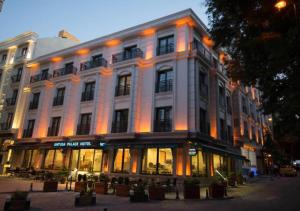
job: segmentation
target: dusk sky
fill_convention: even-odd
[[[192,8],[201,19],[207,24],[207,18],[205,12],[204,0],[114,0],[6,0],[2,11],[0,14],[0,41],[13,37],[23,32],[30,31],[36,32],[42,37],[50,37],[57,36],[59,30],[65,29],[76,36],[83,42],[99,37],[161,17],[188,8]]]

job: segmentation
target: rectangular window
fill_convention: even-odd
[[[63,105],[65,92],[65,87],[61,87],[63,88],[58,88],[56,92],[56,95],[53,101],[53,106],[56,106]]]
[[[114,165],[114,169],[113,167],[114,172],[118,173],[122,172],[123,173],[129,173],[130,167],[130,149],[126,148],[122,148],[124,149],[117,149],[115,152]]]
[[[34,126],[35,122],[35,120],[28,120],[27,127],[28,128],[23,131],[23,136],[24,138],[28,138],[32,137],[33,133]]]
[[[25,150],[22,166],[24,168],[31,168],[32,166],[34,169],[37,165],[38,161],[38,152],[39,154],[38,150]]]
[[[163,37],[158,39],[157,56],[166,54],[174,52],[174,35],[170,35],[170,36]]]
[[[173,158],[172,149],[170,148],[149,148],[143,150],[142,169],[142,173],[145,174],[155,174],[168,175],[172,175],[173,171]]]
[[[204,71],[199,71],[199,84],[200,96],[204,98],[208,98],[208,86],[207,81],[208,81],[207,77],[207,73],[203,72]]]
[[[55,150],[47,150],[45,155],[44,168],[45,169],[53,169],[54,165],[53,161],[54,163]]]
[[[207,119],[207,111],[201,108],[200,109],[200,132],[204,134],[208,134],[208,136],[210,131],[209,130],[210,126],[209,125],[209,121]]]
[[[128,109],[124,109],[120,110],[116,110],[114,115],[114,119],[112,127],[112,133],[118,133],[127,132],[128,124]]]
[[[28,49],[28,47],[24,47],[23,49],[22,47],[21,56],[25,57],[27,53]]]
[[[94,159],[93,168],[93,172],[101,172],[102,163],[103,155],[103,150],[99,150],[97,149],[95,150]]]
[[[232,144],[233,144],[233,134],[232,127],[231,126],[227,126],[227,141]]]
[[[79,150],[72,150],[72,156],[70,165],[71,165],[70,167],[72,171],[75,171],[73,170],[78,169],[78,164]]]
[[[87,82],[89,83],[85,83],[84,90],[82,93],[81,100],[81,102],[88,101],[92,101],[94,99],[95,83],[96,82]]]
[[[23,70],[23,67],[19,67],[17,71],[16,78],[16,82],[19,82],[21,79],[22,74]]]
[[[31,110],[39,108],[38,107],[40,94],[39,92],[37,93],[33,93],[33,97],[31,103],[30,101],[29,109]]]
[[[125,60],[134,58],[135,56],[134,54],[136,53],[137,45],[132,45],[134,46],[125,47],[123,53],[123,59]]]
[[[252,127],[252,140],[256,142],[256,132],[255,127]]]
[[[88,135],[90,132],[91,123],[92,113],[84,113],[86,114],[81,114],[79,123],[77,129],[77,135]]]
[[[5,63],[7,58],[7,54],[3,54],[2,56],[1,63]]]
[[[230,96],[226,96],[226,106],[227,110],[226,108],[228,114],[232,114],[231,98]]]
[[[9,101],[7,102],[9,106],[10,105],[11,106],[16,104],[18,95],[18,89],[15,89],[14,91],[13,89],[12,98],[7,100]]]
[[[51,170],[61,170],[65,168],[64,156],[62,151],[60,150],[47,150],[45,154],[44,165],[44,169]]]
[[[248,114],[248,109],[246,104],[246,100],[245,97],[242,97],[242,111],[246,114]]]
[[[51,121],[51,125],[48,129],[48,136],[58,136],[60,125],[61,117],[53,117]]]
[[[173,83],[173,71],[172,69],[168,69],[168,70],[159,71],[157,74],[157,78],[156,91],[157,93],[162,92],[168,92],[172,91]]]
[[[162,107],[156,108],[155,116],[154,129],[155,132],[168,132],[172,131],[172,107],[168,107],[170,106],[166,107]]]
[[[80,150],[79,163],[79,168],[78,166],[79,171],[85,171],[92,172],[93,168],[93,162],[94,154],[94,150],[92,149],[82,149]]]
[[[208,163],[207,154],[200,150],[198,150],[196,155],[191,157],[191,163],[192,175],[195,176],[199,176],[206,177],[208,174]]]
[[[219,104],[221,108],[225,108],[225,92],[224,87],[220,86],[219,87]]]
[[[123,76],[119,76],[118,79],[116,90],[115,96],[123,96],[128,95],[130,94],[131,80],[131,75],[121,75]]]
[[[225,125],[225,121],[222,119],[220,119],[220,136],[221,140],[224,140],[222,141],[226,140],[226,136]]]
[[[244,136],[247,138],[249,138],[248,125],[248,124],[245,120],[244,123]]]

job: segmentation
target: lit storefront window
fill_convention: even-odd
[[[217,154],[213,154],[213,168],[215,172],[217,170],[224,175],[227,175],[228,171],[228,158]]]
[[[172,149],[170,148],[148,148],[150,149],[145,149],[143,153],[142,168],[142,173],[147,174],[156,174],[169,175],[173,173],[173,160]]]
[[[81,149],[79,150],[72,150],[72,155],[70,165],[71,170],[73,171],[75,168],[79,170],[79,171],[94,172],[101,172],[101,168],[103,156],[103,150],[97,149],[96,150],[92,149]]]
[[[208,168],[207,170],[208,162],[207,154],[202,152],[201,150],[198,150],[196,155],[191,157],[191,163],[192,175],[199,176],[207,176]]]
[[[25,150],[24,158],[23,160],[22,167],[25,168],[31,168],[31,167],[35,168],[37,166],[38,158],[38,150]]]
[[[47,169],[60,170],[64,168],[64,156],[62,151],[60,150],[47,150],[46,153],[45,157],[44,168]]]
[[[130,165],[130,149],[126,148],[122,149],[117,149],[115,153],[114,166],[113,171],[117,173],[121,172],[124,173],[129,173]]]

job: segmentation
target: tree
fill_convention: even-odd
[[[265,114],[276,114],[273,123],[280,129],[277,135],[277,139],[286,134],[297,137],[298,141],[300,136],[300,7],[300,0],[289,0],[285,8],[279,10],[274,7],[276,0],[206,0],[207,12],[209,19],[210,32],[212,37],[216,44],[215,48],[223,48],[229,56],[225,63],[233,80],[239,80],[248,85],[254,85],[263,92],[262,101]]]

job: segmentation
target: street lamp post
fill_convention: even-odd
[[[291,0],[288,2],[285,0],[278,0],[274,5],[274,7],[278,9],[280,12],[280,10],[285,8],[288,4],[292,4],[295,16],[297,19],[297,11],[295,2],[292,0]]]

